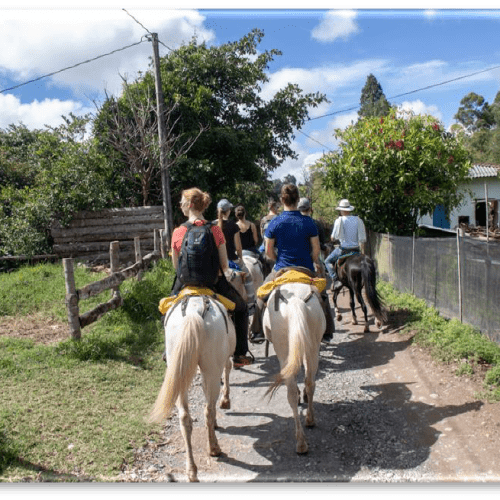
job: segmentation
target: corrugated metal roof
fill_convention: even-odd
[[[500,171],[500,165],[488,164],[474,164],[469,170],[469,177],[472,178],[495,177],[497,177]]]

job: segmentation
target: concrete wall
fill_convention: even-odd
[[[469,216],[469,225],[476,225],[475,212],[475,204],[476,200],[484,201],[485,197],[485,181],[487,184],[489,201],[498,200],[500,205],[500,179],[496,178],[477,178],[472,180],[468,187],[473,193],[472,199],[470,196],[466,196],[464,202],[450,214],[450,228],[453,229],[457,227],[459,216]],[[421,218],[419,222],[421,224],[433,225],[433,217],[428,215]],[[497,221],[500,220],[497,206]]]

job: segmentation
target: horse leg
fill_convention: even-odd
[[[220,409],[230,409],[231,406],[229,394],[230,393],[229,376],[232,366],[231,358],[228,358],[225,365],[223,383],[223,392],[222,399],[220,405]]]
[[[337,306],[337,299],[339,292],[339,290],[333,292],[333,300],[336,316],[337,321],[341,321],[342,320],[342,316]]]
[[[306,415],[306,419],[305,423],[306,427],[315,427],[315,420],[313,402],[313,398],[315,390],[315,378],[318,366],[318,356],[314,356],[313,359],[307,359],[305,365],[305,387],[304,391],[307,396],[307,400],[305,397],[304,399],[308,404]]]
[[[193,427],[192,423],[192,419],[189,413],[187,393],[180,396],[177,406],[178,407],[181,432],[184,439],[186,450],[186,472],[189,482],[198,482],[197,472],[197,468],[194,461],[191,439]]]
[[[295,431],[297,443],[296,452],[299,454],[303,454],[307,453],[308,449],[304,434],[300,420],[300,416],[298,410],[297,385],[295,378],[293,376],[293,380],[289,378],[286,382],[287,388],[287,396],[289,404],[292,410],[295,423]]]
[[[364,315],[365,321],[365,325],[364,332],[367,333],[369,332],[368,314],[367,307],[362,296],[361,288],[356,291],[356,296],[358,301],[361,306]]]
[[[352,323],[353,325],[357,325],[358,323],[355,311],[355,304],[354,293],[350,286],[349,288],[350,300],[350,304],[352,315]]]
[[[216,405],[220,390],[220,374],[214,373],[208,374],[204,373],[204,380],[203,387],[206,399],[206,405],[204,414],[208,437],[208,452],[209,456],[218,456],[222,453],[218,443],[215,431],[216,425]]]

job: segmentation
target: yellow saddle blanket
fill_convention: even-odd
[[[183,288],[178,295],[174,296],[167,297],[160,300],[159,306],[159,310],[161,314],[165,314],[173,305],[180,301],[187,296],[194,295],[206,295],[210,297],[214,298],[223,304],[227,310],[233,311],[235,307],[235,303],[220,294],[216,294],[213,290],[205,287],[188,287]]]
[[[259,298],[264,299],[278,286],[289,283],[303,283],[313,285],[317,288],[320,293],[326,288],[326,279],[322,278],[313,278],[299,271],[294,270],[290,270],[272,281],[265,283],[258,288],[257,295]]]

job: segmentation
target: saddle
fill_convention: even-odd
[[[276,288],[284,284],[298,282],[313,285],[317,288],[320,294],[326,287],[326,279],[322,278],[317,278],[314,272],[313,272],[307,268],[299,267],[287,267],[281,269],[277,272],[274,280],[261,285],[257,291],[257,296],[264,301],[268,298],[271,292]]]
[[[215,304],[223,314],[221,307],[222,304],[228,311],[233,311],[236,307],[235,303],[223,296],[214,292],[209,288],[201,287],[187,286],[182,289],[177,296],[166,297],[160,300],[159,309],[161,314],[165,314],[163,326],[165,326],[169,317],[177,306],[181,304],[182,315],[185,316],[188,303],[190,298],[194,296],[199,296],[203,298],[203,305],[202,318],[204,318],[206,313],[210,307],[209,297],[215,299]],[[228,330],[226,315],[223,315],[226,326],[226,333]]]
[[[166,314],[170,308],[189,296],[206,296],[214,298],[225,306],[227,310],[231,311],[235,309],[235,303],[231,301],[222,295],[216,293],[209,288],[205,287],[186,286],[180,291],[178,295],[167,297],[160,300],[159,307],[160,314]]]
[[[339,269],[342,264],[350,257],[361,253],[359,249],[350,249],[348,250],[343,250],[343,252],[341,256],[337,259],[336,264],[336,268]]]

